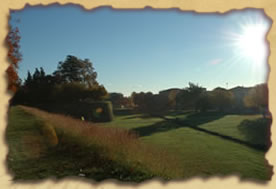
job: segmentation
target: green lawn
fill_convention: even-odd
[[[221,119],[217,120],[206,123],[199,126],[201,128],[203,128],[207,130],[212,131],[244,141],[254,144],[267,145],[269,137],[270,123],[271,123],[269,120],[263,119],[261,115],[246,115],[242,116],[238,115],[228,115]]]
[[[260,123],[261,115],[228,115],[212,113],[205,115],[186,114],[167,115],[167,118],[177,118],[183,122],[183,126],[170,121],[166,121],[160,118],[152,118],[137,114],[135,115],[122,115],[116,116],[114,121],[105,125],[107,126],[118,127],[129,129],[138,133],[142,141],[159,145],[168,148],[171,153],[180,154],[184,178],[201,175],[204,176],[237,174],[246,179],[269,180],[271,177],[271,166],[268,166],[265,157],[265,152],[225,139],[200,131],[194,129],[188,126],[198,127],[252,143],[257,143],[264,144],[267,138],[266,132],[269,124],[254,124],[250,127],[251,122],[256,123]],[[260,132],[260,135],[255,134]],[[263,126],[266,128],[261,128]]]

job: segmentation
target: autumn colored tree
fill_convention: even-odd
[[[231,109],[234,103],[234,96],[232,92],[227,90],[223,88],[217,87],[219,88],[215,88],[212,92],[211,90],[211,100],[212,106],[216,108],[220,111],[223,112],[228,109],[228,110]]]
[[[212,108],[213,107],[212,104],[212,97],[208,92],[204,92],[202,93],[201,93],[197,100],[195,104],[195,109],[201,112],[206,112],[207,110]]]
[[[21,38],[20,37],[18,28],[12,28],[10,25],[9,30],[9,32],[6,38],[6,42],[8,47],[8,57],[10,61],[10,64],[7,70],[6,71],[8,79],[8,90],[14,92],[16,92],[17,89],[19,84],[19,78],[17,72],[18,67],[18,63],[22,60],[22,55],[20,52],[20,47],[19,43]]]
[[[246,106],[251,108],[255,108],[259,109],[259,110],[265,118],[265,112],[268,111],[268,89],[267,84],[260,84],[258,85],[257,85],[249,91],[248,95],[244,97],[244,102]]]
[[[179,92],[175,98],[175,99],[177,106],[181,108],[182,109],[194,109],[196,110],[197,101],[201,98],[202,94],[206,92],[206,88],[204,88],[198,85],[191,82],[189,82],[189,86],[181,90],[181,92]]]

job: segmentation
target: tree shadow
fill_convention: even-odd
[[[114,109],[113,112],[115,116],[119,116],[132,115],[137,113],[132,109]]]
[[[191,114],[195,112],[192,110],[185,110],[187,111],[181,110],[175,110],[177,111],[173,111],[167,112],[169,113],[165,116],[176,116],[190,114]]]
[[[138,134],[139,137],[149,136],[153,134],[162,132],[166,132],[170,130],[175,129],[187,127],[198,131],[230,141],[247,146],[248,147],[253,148],[258,150],[267,151],[271,144],[269,140],[270,136],[269,130],[271,121],[265,120],[259,119],[261,120],[251,121],[246,120],[239,126],[241,133],[242,131],[247,138],[246,140],[242,140],[229,136],[224,135],[216,132],[207,130],[203,128],[198,127],[199,125],[223,118],[226,114],[225,113],[209,112],[204,112],[202,113],[193,113],[182,119],[176,118],[167,118],[163,117],[164,121],[161,121],[151,125],[143,127],[135,128],[130,130]],[[260,141],[262,142],[255,142]]]
[[[202,124],[203,124],[216,120],[223,118],[226,114],[221,112],[200,112],[198,113],[193,113],[186,116],[188,117],[181,119],[175,119],[175,121],[179,124],[183,124],[192,127],[196,127]]]
[[[179,125],[174,124],[172,121],[161,121],[154,124],[148,126],[135,128],[131,130],[138,134],[138,136],[142,137],[147,136],[149,136],[156,133],[162,132],[166,132],[170,130],[179,128]]]
[[[272,119],[260,118],[256,120],[246,120],[242,121],[238,128],[242,135],[244,135],[246,139],[246,141],[250,142],[250,143],[263,146],[263,148],[267,150],[271,145],[271,141],[270,137],[271,133],[270,129],[271,127]]]
[[[145,127],[141,127],[132,129],[132,131],[136,132],[140,137],[149,136],[155,133],[162,132],[166,132],[170,130],[175,129],[186,127],[195,127],[199,125],[222,118],[225,114],[217,113],[193,113],[184,118],[185,119],[174,118],[170,118],[162,117],[164,120],[151,125]]]
[[[133,115],[125,118],[123,119],[133,119],[138,118],[145,119],[160,118],[166,120],[174,120],[174,118],[168,118],[168,116],[171,117],[175,117],[176,119],[176,116],[183,115],[187,115],[193,113],[193,111],[171,111],[164,115],[148,113],[142,112],[138,112],[130,114],[124,114],[127,115]]]
[[[135,114],[137,115],[132,115],[128,117],[124,118],[125,120],[130,119],[134,119],[138,118],[143,119],[148,119],[155,118],[153,116],[146,114],[137,114],[139,115]]]

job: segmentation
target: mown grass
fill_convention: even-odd
[[[200,125],[200,127],[210,131],[213,131],[223,135],[230,136],[234,138],[239,139],[243,141],[246,141],[252,144],[257,144],[267,146],[269,147],[270,143],[270,133],[271,119],[266,119],[264,118],[260,115],[242,115],[244,116],[236,115],[227,115],[222,119],[221,119],[213,121],[203,124]]]
[[[87,122],[60,115],[52,114],[28,107],[21,106],[19,107],[12,107],[9,111],[9,116],[8,125],[6,133],[6,139],[9,147],[9,151],[7,160],[9,169],[16,180],[34,180],[39,178],[73,176],[81,175],[96,180],[100,180],[113,178],[124,181],[138,182],[155,177],[160,177],[164,179],[177,178],[181,178],[182,172],[178,169],[179,163],[176,154],[171,155],[165,150],[152,145],[145,144],[140,142],[136,135],[124,129],[114,128],[104,128],[92,123]]]
[[[246,137],[240,129],[242,123],[249,121],[255,121],[259,119],[260,115],[229,115],[217,113],[198,114],[190,113],[182,113],[184,114],[168,115],[172,118],[178,118],[180,122],[169,121],[159,118],[152,118],[137,114],[135,115],[117,115],[114,121],[104,125],[108,126],[126,128],[136,132],[142,141],[150,144],[154,144],[162,146],[168,149],[172,154],[176,153],[180,154],[181,160],[181,166],[178,168],[183,170],[182,178],[190,178],[196,176],[208,177],[217,175],[222,176],[238,175],[242,179],[253,179],[259,181],[266,181],[271,179],[272,173],[272,168],[265,158],[265,152],[225,139],[200,131],[193,129],[193,127],[202,127],[223,134],[241,139],[250,142],[262,143],[268,139],[268,135],[256,139],[252,139],[258,131],[253,128],[248,128],[252,125],[247,126],[247,131],[250,129],[252,133],[248,133]],[[261,127],[258,123],[257,125]]]

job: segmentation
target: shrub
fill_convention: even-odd
[[[100,102],[100,101],[98,102],[90,102],[84,103],[84,110],[83,115],[85,119],[96,122],[105,122],[112,121],[113,119],[113,112],[112,103],[109,101],[104,101]]]

